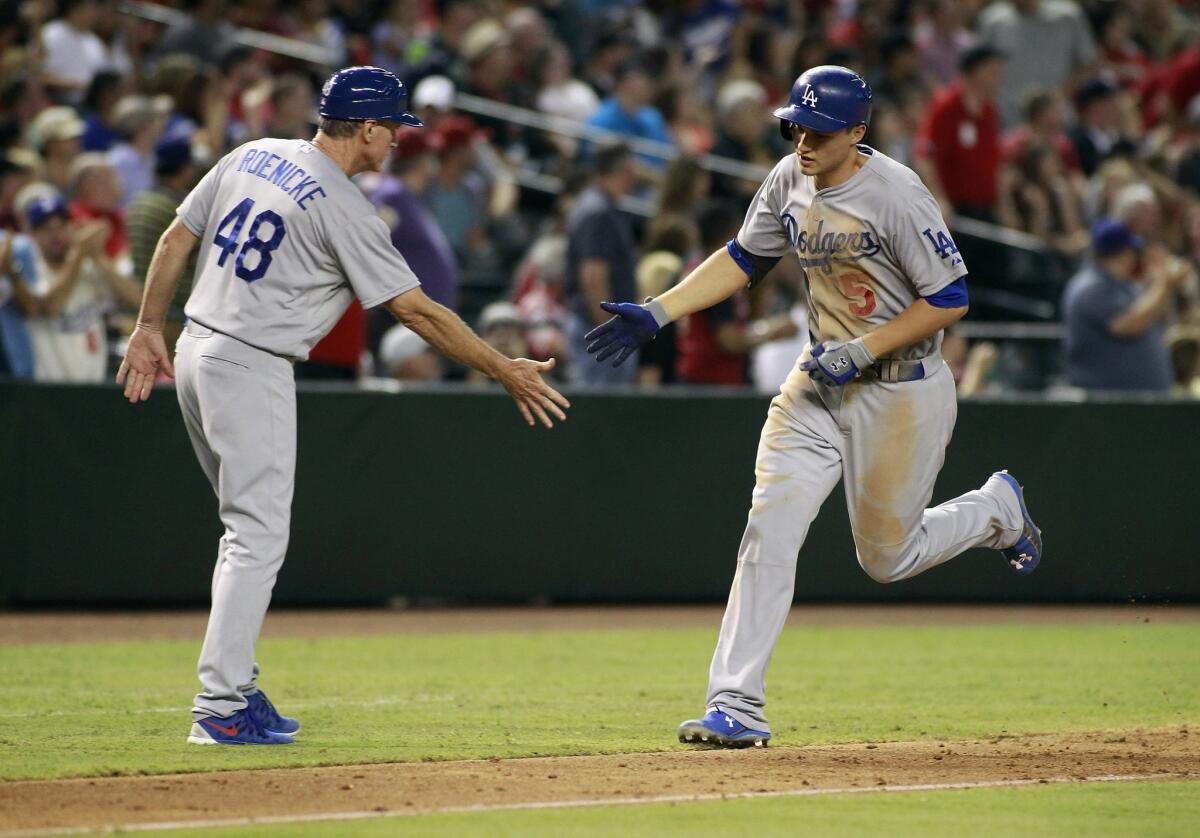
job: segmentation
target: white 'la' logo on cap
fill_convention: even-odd
[[[815,108],[818,102],[818,98],[813,91],[811,84],[805,86],[805,92],[802,98],[802,102],[810,107]]]

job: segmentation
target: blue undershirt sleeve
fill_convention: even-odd
[[[965,275],[950,283],[937,292],[923,298],[926,302],[935,307],[944,308],[956,308],[968,306],[968,295]]]

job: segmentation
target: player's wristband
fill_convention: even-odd
[[[846,349],[851,358],[860,371],[860,372],[877,363],[877,359],[866,346],[864,340],[860,337],[851,341],[846,344]]]
[[[672,322],[670,317],[665,310],[661,303],[657,299],[649,298],[643,306],[654,317],[659,329],[660,329]]]

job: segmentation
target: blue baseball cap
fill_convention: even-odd
[[[1144,239],[1132,231],[1124,222],[1114,218],[1102,218],[1093,225],[1091,232],[1092,249],[1094,254],[1101,257],[1111,255],[1127,249],[1140,250],[1145,244]]]
[[[155,149],[155,170],[158,175],[173,175],[192,161],[192,150],[190,140],[185,136],[172,136],[156,144]]]
[[[35,199],[26,205],[25,211],[28,223],[31,228],[38,228],[50,218],[54,216],[68,217],[68,211],[65,203],[61,197],[47,195]]]

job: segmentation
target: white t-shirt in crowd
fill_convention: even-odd
[[[76,29],[60,18],[47,24],[42,28],[42,41],[45,52],[44,71],[48,74],[85,87],[90,84],[96,73],[107,68],[109,61],[108,51],[99,37],[91,31]]]
[[[104,315],[115,306],[115,297],[93,260],[87,259],[80,269],[81,273],[62,311],[54,316],[29,318],[28,325],[34,352],[35,380],[45,382],[101,382],[106,378],[107,352]],[[35,294],[46,295],[53,281],[53,273],[38,250],[36,254],[36,278],[31,287]]]

